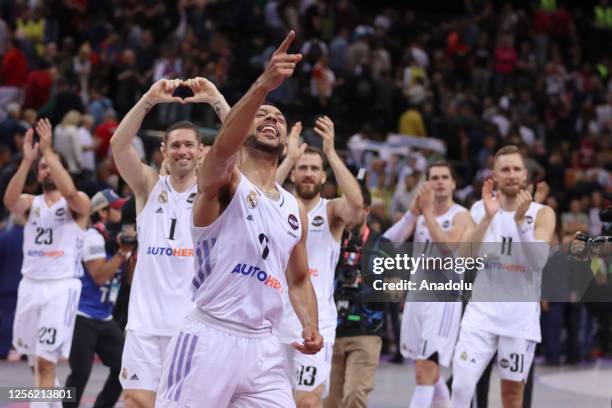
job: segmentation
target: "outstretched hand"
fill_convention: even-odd
[[[33,139],[34,129],[31,128],[26,131],[25,138],[23,145],[23,158],[30,162],[34,162],[38,158],[39,154],[39,143],[33,143]]]
[[[295,37],[295,32],[291,30],[272,56],[264,71],[258,80],[265,89],[270,92],[280,86],[284,80],[292,76],[296,66],[302,59],[302,54],[289,54],[288,50]]]
[[[297,121],[292,127],[289,135],[287,141],[287,156],[293,163],[297,162],[303,154],[307,147],[306,143],[299,144],[299,140],[302,129],[302,125],[300,121]]]
[[[40,140],[39,145],[39,149],[40,153],[44,155],[47,152],[52,151],[52,127],[50,121],[46,118],[41,118],[36,125],[36,132],[38,133]]]
[[[334,152],[335,151],[334,142],[335,133],[333,120],[326,116],[322,116],[317,119],[315,123],[314,131],[323,139],[323,151],[326,156]]]
[[[488,218],[491,219],[496,215],[500,208],[500,204],[498,200],[493,196],[494,182],[493,178],[489,178],[483,183],[482,190],[482,198],[485,209],[485,213]]]
[[[161,103],[170,103],[175,102],[180,103],[184,103],[183,99],[177,96],[173,96],[174,91],[179,87],[185,85],[184,81],[177,79],[161,79],[154,83],[145,95],[146,101],[152,105],[155,105]]]
[[[184,103],[204,103],[211,104],[218,98],[220,94],[217,88],[214,83],[205,78],[201,77],[196,77],[184,81],[184,85],[188,87],[192,90],[194,95],[183,99]]]

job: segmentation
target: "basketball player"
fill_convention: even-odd
[[[193,279],[194,297],[197,306],[169,346],[157,399],[157,407],[295,407],[286,370],[286,361],[279,341],[272,331],[278,325],[283,313],[282,293],[287,291],[302,325],[302,344],[295,342],[294,347],[303,352],[314,354],[323,347],[323,339],[318,331],[317,302],[309,277],[306,253],[306,214],[295,198],[275,182],[278,159],[284,148],[287,135],[285,118],[279,110],[270,105],[262,105],[267,94],[291,76],[302,55],[286,53],[295,35],[292,30],[275,52],[265,70],[230,112],[211,150],[198,170],[198,196],[194,205],[192,234],[196,252],[196,271]],[[239,149],[244,146],[241,156],[239,160]]]
[[[131,142],[148,111],[157,104],[171,102],[203,102],[211,104],[222,120],[229,108],[223,97],[212,83],[203,78],[197,78],[185,82],[180,80],[161,80],[155,83],[122,120],[111,139],[112,152],[120,174],[134,192],[136,202],[138,254],[131,290],[120,380],[125,391],[125,407],[153,407],[162,368],[162,359],[172,334],[182,320],[193,307],[189,294],[192,276],[194,250],[189,228],[192,208],[196,194],[196,167],[203,148],[198,128],[190,122],[178,122],[167,129],[161,148],[169,172],[168,176],[159,176],[155,170],[141,162]],[[183,99],[172,95],[179,86],[190,86],[195,96]]]
[[[497,351],[497,364],[500,375],[503,406],[507,408],[522,408],[524,384],[533,361],[535,346],[541,340],[539,299],[542,269],[547,259],[550,241],[555,229],[555,213],[550,207],[533,202],[530,193],[525,190],[527,174],[522,155],[516,146],[507,146],[496,152],[493,179],[486,180],[482,189],[482,200],[476,202],[470,211],[474,222],[468,228],[462,241],[480,248],[479,255],[483,252],[490,258],[495,255],[493,264],[503,266],[496,269],[492,266],[477,272],[470,301],[463,316],[459,338],[455,351],[453,365],[452,408],[469,407],[477,381],[493,356]],[[528,294],[533,301],[508,301],[508,294],[517,288]],[[489,294],[500,293],[507,298],[495,301]],[[491,250],[491,246],[482,243],[496,243],[494,255]],[[498,188],[493,196],[494,184]],[[504,265],[513,266],[504,270]]]
[[[298,200],[303,204],[308,215],[308,231],[307,248],[310,276],[317,299],[320,331],[324,339],[324,349],[319,353],[311,355],[300,353],[291,347],[292,343],[301,338],[301,324],[291,306],[289,296],[283,296],[284,304],[284,314],[276,334],[285,346],[297,407],[321,407],[321,399],[328,395],[332,353],[337,323],[337,311],[334,301],[334,276],[340,252],[340,242],[345,225],[358,223],[363,206],[363,199],[358,182],[345,165],[334,148],[334,123],[326,116],[317,119],[314,130],[323,140],[323,151],[309,147],[303,151],[297,144],[298,133],[292,129],[288,143],[288,154],[280,167],[292,167],[291,180],[295,186]],[[325,163],[327,159],[339,186],[345,196],[331,200],[321,198],[320,191],[326,180]],[[283,181],[277,175],[277,182],[282,185]]]
[[[11,212],[21,215],[28,213],[26,225],[24,229],[22,279],[19,285],[14,328],[13,344],[19,353],[26,354],[30,365],[34,367],[36,387],[52,387],[59,384],[55,378],[55,365],[60,357],[69,358],[76,312],[80,296],[82,268],[80,264],[80,253],[91,204],[86,194],[77,190],[69,174],[63,166],[58,155],[52,151],[52,128],[48,119],[40,119],[35,127],[40,139],[39,143],[33,143],[34,129],[29,129],[26,133],[23,149],[23,158],[17,171],[11,180],[4,195],[4,204]],[[33,165],[37,168],[37,180],[42,186],[43,194],[35,196],[22,193],[28,172]]]
[[[402,318],[400,347],[403,355],[416,361],[416,387],[411,400],[410,408],[448,407],[450,403],[450,394],[445,381],[440,375],[439,365],[449,367],[458,333],[461,314],[461,302],[432,301],[435,297],[431,293],[421,294],[409,291]],[[421,188],[418,196],[408,212],[383,235],[395,242],[402,242],[414,232],[413,256],[425,255],[431,257],[446,257],[442,245],[454,251],[462,236],[470,222],[470,216],[468,210],[452,201],[455,188],[454,176],[450,164],[443,162],[431,164],[426,173],[426,181]],[[428,281],[442,281],[453,277],[454,271],[447,273],[435,271],[417,271],[412,280],[424,279]],[[440,276],[432,276],[435,272]]]

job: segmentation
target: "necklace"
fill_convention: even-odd
[[[274,201],[278,201],[280,198],[280,192],[276,191],[272,192],[267,192],[262,190],[262,191],[266,196]]]

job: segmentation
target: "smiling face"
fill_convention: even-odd
[[[501,193],[509,197],[515,197],[526,184],[527,176],[527,172],[522,157],[519,153],[512,153],[498,156],[495,160],[493,177]]]
[[[295,185],[297,194],[303,199],[311,199],[315,197],[320,193],[322,185],[326,182],[326,174],[323,168],[323,160],[319,154],[306,152],[296,163],[291,176],[291,180]]]
[[[201,151],[201,145],[194,130],[186,128],[181,128],[170,131],[167,135],[166,140],[160,149],[169,167],[170,174],[176,175],[180,177],[195,171]]]
[[[250,131],[250,134],[245,143],[246,146],[268,153],[278,156],[282,154],[285,145],[287,134],[287,126],[286,121],[282,113],[276,107],[269,105],[262,105],[257,112]]]

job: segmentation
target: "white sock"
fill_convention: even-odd
[[[434,393],[433,397],[432,408],[449,408],[451,399],[449,390],[446,383],[441,376],[434,386]]]
[[[410,408],[430,408],[432,403],[434,392],[434,385],[417,385],[411,399]]]

